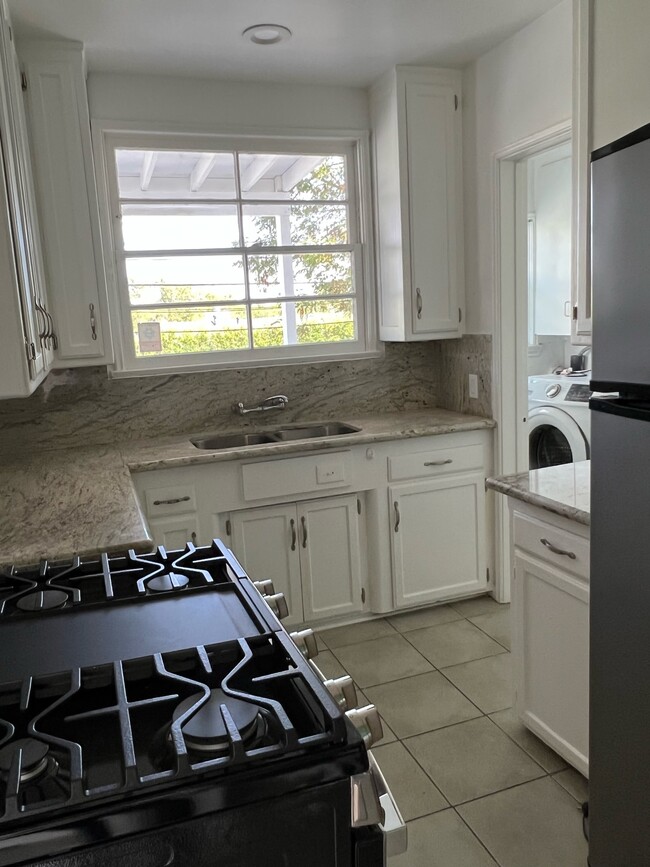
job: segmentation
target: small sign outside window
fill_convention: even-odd
[[[143,323],[138,323],[138,340],[140,352],[144,353],[149,352],[162,352],[161,330],[159,322],[145,322]]]

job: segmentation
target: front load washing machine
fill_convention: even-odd
[[[586,371],[583,375],[542,375],[528,377],[529,412],[528,417],[530,470],[584,460],[590,457],[590,414],[588,402],[592,394],[589,385],[589,375]]]

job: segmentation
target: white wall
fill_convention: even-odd
[[[129,120],[215,130],[223,128],[229,131],[239,128],[259,129],[366,129],[370,126],[367,92],[362,88],[221,81],[198,79],[103,73],[92,73],[88,82],[90,113],[92,118],[111,120]]]
[[[641,126],[650,122],[650,0],[593,0],[592,118],[593,147],[597,148],[612,141]]]
[[[470,333],[493,333],[493,235],[494,155],[505,147],[570,118],[572,110],[572,0],[564,0],[559,5],[481,57],[467,69],[464,79],[464,169],[465,189],[467,317],[466,329]]]

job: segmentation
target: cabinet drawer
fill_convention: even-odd
[[[352,481],[351,455],[349,451],[330,454],[325,454],[246,464],[242,465],[242,481],[244,496],[246,501],[281,497],[308,492],[349,487]]]
[[[586,579],[589,577],[589,540],[585,538],[533,519],[515,512],[513,520],[514,545],[538,558]]]
[[[429,450],[412,454],[388,458],[388,477],[391,482],[408,479],[425,477],[432,477],[448,473],[454,473],[477,469],[483,467],[483,450],[481,446],[473,445],[469,446],[460,446]]]
[[[147,517],[154,517],[193,512],[197,510],[194,485],[186,484],[150,489],[146,491],[145,496]]]

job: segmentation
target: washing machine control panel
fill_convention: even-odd
[[[589,400],[592,394],[590,387],[586,384],[572,384],[565,398],[565,401],[569,401],[583,403],[588,403]]]

